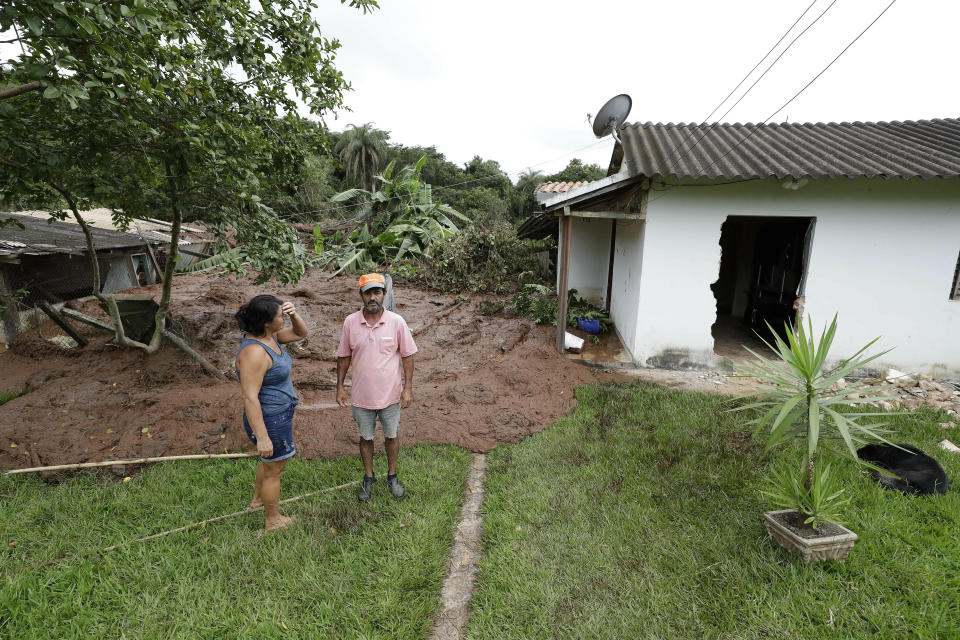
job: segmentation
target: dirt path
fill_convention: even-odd
[[[152,358],[111,345],[108,335],[90,327],[83,329],[92,342],[84,349],[66,349],[39,338],[34,330],[23,334],[0,358],[0,390],[30,386],[30,392],[0,407],[0,467],[13,468],[123,458],[246,450],[252,448],[241,428],[239,383],[206,377],[183,353],[167,345]],[[401,436],[404,446],[418,442],[451,443],[482,453],[502,442],[517,442],[550,424],[572,407],[574,387],[602,380],[624,379],[623,374],[601,372],[562,358],[553,351],[553,327],[537,326],[525,318],[480,315],[476,308],[482,297],[465,302],[450,296],[397,286],[398,312],[406,318],[420,349],[415,359],[414,405],[403,413]],[[343,318],[360,307],[353,277],[328,279],[314,272],[294,287],[254,286],[252,280],[206,274],[177,276],[171,310],[175,325],[222,370],[229,372],[240,337],[233,318],[238,306],[257,293],[268,292],[293,301],[308,323],[310,336],[290,349],[294,359],[293,378],[302,402],[295,419],[298,451],[307,458],[355,455],[358,439],[349,410],[335,406],[336,361],[334,356]],[[94,301],[78,305],[85,312],[106,319]]]

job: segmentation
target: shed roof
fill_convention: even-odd
[[[34,216],[9,213],[0,213],[0,220],[15,219],[23,228],[15,224],[8,224],[0,229],[0,258],[7,256],[34,255],[44,255],[60,253],[73,254],[84,254],[87,249],[85,237],[79,224],[54,220],[49,222],[44,218]],[[126,233],[110,229],[91,227],[95,249],[115,249],[145,246],[148,242],[152,244],[159,244],[163,240],[156,238],[145,239],[134,233]]]
[[[892,122],[735,124],[655,124],[649,123],[627,125],[621,130],[623,161],[618,163],[615,152],[612,168],[633,176],[724,179],[825,177],[950,178],[960,176],[960,118]]]
[[[157,220],[140,218],[132,218],[126,232],[138,235],[149,241],[157,241],[170,244],[171,223]],[[114,231],[122,231],[114,221],[113,210],[106,208],[97,208],[81,211],[80,213],[89,226]],[[206,233],[204,228],[197,228],[183,224],[181,228],[178,245],[202,242]],[[40,210],[25,210],[13,212],[17,215],[33,217],[45,221],[51,218],[51,212]],[[75,218],[68,216],[63,222],[70,224],[76,224]],[[189,223],[195,226],[199,223]]]

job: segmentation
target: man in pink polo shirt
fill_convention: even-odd
[[[408,407],[412,401],[413,355],[418,351],[410,331],[403,317],[383,308],[386,286],[383,275],[375,273],[361,276],[358,283],[363,308],[345,318],[338,350],[336,401],[342,407],[347,406],[348,399],[344,384],[348,370],[353,363],[351,403],[354,419],[358,426],[360,438],[360,451],[365,473],[358,498],[362,502],[369,501],[375,478],[372,465],[374,432],[378,416],[383,430],[388,461],[388,489],[395,498],[402,498],[405,491],[397,476],[397,461],[399,448],[398,429],[401,407]]]

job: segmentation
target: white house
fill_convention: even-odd
[[[895,348],[878,364],[954,377],[960,370],[960,119],[936,119],[917,122],[741,125],[625,124],[606,178],[545,199],[544,209],[560,216],[559,284],[608,307],[621,341],[637,365],[691,368],[723,366],[731,340],[750,340],[750,330],[810,317],[817,332],[838,313],[840,323],[832,355],[845,357],[879,335],[878,347]]]

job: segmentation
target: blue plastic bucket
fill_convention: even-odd
[[[599,319],[591,319],[577,318],[577,324],[580,329],[585,331],[590,334],[599,334]]]

